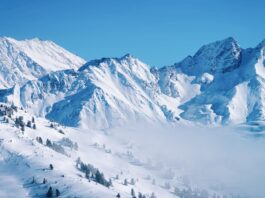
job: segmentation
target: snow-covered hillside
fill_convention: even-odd
[[[0,173],[5,173],[6,180],[1,180],[0,185],[7,185],[9,181],[15,181],[16,184],[11,184],[12,191],[22,191],[21,197],[36,197],[45,196],[51,186],[55,197],[57,188],[62,197],[115,197],[119,192],[122,197],[131,197],[131,192],[133,188],[136,196],[140,193],[150,198],[153,192],[159,197],[176,197],[178,192],[188,193],[187,188],[180,177],[179,179],[169,176],[158,176],[168,169],[165,168],[158,168],[153,167],[151,159],[149,159],[135,148],[130,142],[119,142],[114,138],[100,131],[87,130],[85,131],[72,128],[67,128],[48,121],[42,118],[37,118],[14,106],[7,106],[3,103],[0,108],[2,116],[0,116],[1,120],[0,137]],[[103,178],[106,179],[106,184],[97,180],[96,174],[97,170],[104,174]],[[0,195],[11,197],[8,191],[9,188],[0,188]],[[84,164],[89,164],[89,173],[85,172]],[[170,185],[175,183],[179,185],[174,187]]]
[[[232,186],[222,184],[224,177],[219,181],[211,180],[211,184],[196,183],[197,176],[186,172],[191,164],[187,160],[191,160],[189,151],[171,150],[177,155],[157,156],[153,147],[151,152],[143,142],[147,145],[151,143],[162,146],[159,152],[168,152],[172,142],[180,144],[175,148],[186,148],[184,141],[188,140],[185,135],[177,141],[168,141],[167,132],[162,133],[145,127],[145,134],[130,126],[123,133],[119,131],[124,129],[113,128],[110,130],[100,131],[89,129],[85,130],[65,127],[28,113],[24,110],[14,106],[8,106],[0,104],[0,125],[0,172],[1,176],[0,187],[0,194],[4,197],[17,197],[10,192],[21,192],[20,197],[46,197],[51,186],[53,197],[58,197],[110,198],[120,194],[122,198],[139,197],[153,198],[158,197],[168,198],[183,197],[196,198],[221,197],[228,193],[229,197],[238,197],[237,195],[244,195],[245,191],[240,191],[236,189],[228,189]],[[200,179],[204,182],[213,175],[209,166],[209,175]],[[153,134],[153,140],[151,141],[141,139]],[[178,158],[177,164],[165,160]],[[234,180],[243,173],[239,171],[234,174]],[[230,141],[230,137],[226,137],[226,145]],[[206,144],[214,140],[205,140]],[[226,167],[222,167],[222,171],[227,171]],[[157,139],[157,134],[164,138]],[[194,147],[198,144],[193,140]],[[246,191],[252,193],[251,188]],[[218,141],[223,137],[219,135]],[[232,149],[233,153],[239,151]],[[244,163],[250,156],[246,159],[242,159]],[[194,135],[195,140],[199,137]],[[132,129],[132,133],[127,132]],[[194,161],[198,160],[195,156]],[[197,168],[202,167],[198,164]]]
[[[0,40],[0,88],[8,88],[17,84],[21,85],[28,80],[36,79],[48,73],[48,72],[71,68],[76,69],[80,66],[84,64],[84,60],[62,48],[51,41],[43,41],[38,39],[26,40],[19,41],[12,38],[2,37]]]

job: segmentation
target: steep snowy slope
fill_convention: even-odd
[[[181,104],[180,107],[183,111],[180,116],[185,119],[193,121],[197,121],[208,124],[234,124],[262,120],[264,119],[264,64],[264,41],[254,48],[244,49],[240,48],[236,41],[232,37],[227,39],[209,44],[204,46],[192,57],[190,56],[173,66],[167,67],[160,69],[160,84],[164,87],[164,93],[170,96],[174,93],[179,93],[173,89],[182,81],[178,80],[171,80],[177,75],[186,75],[190,78],[193,78],[193,81],[184,81],[190,86],[200,86],[200,92],[194,97],[190,97],[189,100]],[[187,88],[189,93],[195,93],[191,88]],[[183,93],[176,96],[180,95],[185,96]],[[186,85],[181,87],[188,87]],[[180,88],[175,90],[181,90]]]
[[[76,56],[62,48],[50,41],[42,41],[38,39],[20,41],[10,38],[4,37],[0,39],[0,88],[7,88],[12,86],[16,84],[22,84],[29,80],[36,79],[46,74],[51,71],[74,68],[75,69],[84,64],[84,60]]]
[[[84,65],[77,71],[73,69],[52,72],[36,80],[31,80],[21,87],[16,87],[6,90],[1,90],[0,101],[21,105],[36,115],[45,116],[50,119],[69,126],[91,127],[105,129],[113,126],[125,124],[129,120],[145,120],[149,122],[182,121],[193,121],[208,124],[225,124],[252,123],[257,121],[264,120],[265,91],[264,47],[264,41],[254,48],[242,49],[233,38],[229,38],[203,46],[194,56],[190,56],[172,66],[167,66],[159,69],[151,68],[136,58],[128,54],[120,58],[105,58],[90,61]]]
[[[138,119],[157,120],[157,121],[166,119],[163,113],[154,100],[157,93],[157,89],[154,76],[150,72],[148,66],[129,55],[127,55],[121,58],[105,59],[89,62],[79,69],[81,79],[82,78],[89,82],[85,88],[74,95],[66,98],[66,99],[57,103],[53,106],[52,111],[48,114],[48,118],[55,119],[57,115],[60,115],[62,111],[66,110],[67,113],[58,121],[64,123],[69,123],[70,119],[76,117],[75,114],[79,114],[80,123],[89,126],[93,126],[93,125],[104,128],[107,128],[116,124],[120,124],[129,119],[137,120]]]
[[[1,95],[1,101],[21,105],[37,115],[46,116],[50,119],[69,126],[76,126],[102,128],[107,128],[126,123],[127,120],[134,121],[140,120],[165,122],[167,120],[176,121],[178,112],[177,105],[178,101],[174,101],[169,97],[161,93],[156,78],[150,71],[149,67],[129,54],[120,58],[105,58],[88,62],[77,71],[71,70],[66,70],[53,72],[37,80],[29,81],[19,89],[2,90]],[[14,100],[14,95],[18,96],[17,101]]]

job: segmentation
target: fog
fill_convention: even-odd
[[[144,154],[164,163],[177,172],[180,170],[185,174],[192,183],[204,188],[217,190],[221,192],[238,194],[250,197],[262,197],[265,193],[265,138],[254,136],[238,129],[225,127],[212,127],[210,128],[198,126],[186,127],[188,126],[180,126],[150,125],[137,123],[133,123],[127,127],[111,130],[115,137],[124,141],[128,140],[141,147]]]

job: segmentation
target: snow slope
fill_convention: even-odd
[[[145,125],[145,133],[138,131],[141,127],[139,121],[137,127],[131,126],[123,128],[113,128],[109,130],[96,130],[64,127],[43,118],[35,118],[30,127],[26,124],[34,116],[19,108],[9,116],[0,116],[0,172],[1,176],[0,187],[0,194],[13,197],[9,190],[20,192],[21,197],[45,197],[49,187],[53,187],[53,194],[57,188],[63,197],[82,197],[86,198],[103,197],[109,198],[114,197],[119,193],[125,198],[131,197],[131,189],[134,189],[136,196],[140,192],[148,198],[154,198],[150,195],[154,193],[158,197],[172,198],[179,197],[215,197],[224,195],[232,192],[231,198],[241,194],[244,195],[245,191],[234,189],[233,183],[222,184],[223,178],[219,180],[210,180],[210,185],[204,185],[202,181],[206,181],[215,169],[209,167],[213,164],[204,159],[208,154],[201,154],[202,159],[190,153],[191,145],[186,144],[191,134],[187,130],[187,137],[182,133],[175,131],[178,135],[172,139],[171,135],[167,137],[171,132],[161,133],[161,129],[169,129],[168,127],[158,128],[149,128]],[[86,164],[90,164],[103,173],[107,180],[111,179],[113,184],[109,188],[95,182],[92,176],[88,180],[85,173],[81,171],[76,164],[78,158]],[[196,159],[208,165],[209,175],[198,180],[197,176],[186,172]],[[23,115],[23,121],[26,125],[24,131],[17,125],[15,120]],[[235,141],[224,132],[225,144],[230,146],[230,141]],[[163,157],[156,154],[157,150],[161,153],[166,153],[170,150],[176,155],[168,154]],[[194,137],[193,145],[196,149],[198,139],[199,135]],[[242,172],[234,171],[235,180],[240,174],[242,181]],[[210,141],[217,141],[211,138],[203,141],[208,145]],[[171,150],[173,145],[175,148],[185,148],[188,150]],[[230,157],[219,153],[218,159]],[[153,139],[148,140],[142,139],[147,137],[153,133]],[[217,148],[213,147],[213,152],[219,151],[219,144]],[[49,146],[47,142],[48,138],[54,146]],[[240,150],[232,149],[231,153],[237,151],[232,157]],[[180,160],[172,162],[166,159],[176,159]],[[224,170],[228,167],[230,172],[230,166],[225,166],[220,170]],[[249,154],[246,159],[242,159],[245,163],[249,158]],[[218,139],[224,139],[219,133]],[[265,160],[257,162],[259,166]],[[239,161],[232,159],[232,164]],[[35,122],[36,129],[32,128]],[[50,164],[54,166],[50,170]],[[47,180],[44,184],[43,178]],[[126,130],[123,134],[121,130]],[[179,141],[177,137],[182,137]],[[176,142],[179,146],[175,147]],[[257,182],[254,178],[253,182]]]
[[[130,143],[120,142],[108,135],[103,133],[103,131],[83,130],[72,128],[68,128],[55,124],[50,128],[51,123],[43,118],[35,118],[36,129],[25,127],[24,133],[15,123],[15,118],[22,116],[25,123],[32,119],[32,115],[23,110],[19,109],[9,117],[1,117],[0,140],[0,173],[5,172],[5,175],[1,174],[1,192],[4,196],[6,192],[10,198],[13,195],[7,192],[11,188],[17,192],[22,192],[21,197],[34,197],[45,196],[50,186],[54,189],[59,189],[61,193],[62,197],[113,197],[120,193],[122,197],[130,197],[131,189],[134,188],[136,195],[141,192],[149,198],[153,191],[159,197],[165,197],[172,198],[177,196],[172,194],[174,187],[166,188],[163,187],[163,183],[169,179],[158,176],[164,171],[164,168],[157,170],[154,168],[150,169],[150,160],[143,155],[139,156],[133,154],[134,149]],[[79,157],[84,162],[92,165],[104,173],[104,177],[112,179],[112,186],[108,188],[85,178],[85,174],[76,168],[76,161]],[[55,150],[47,146],[46,141],[48,139],[60,146],[63,149]],[[77,148],[69,147],[69,141],[77,144]],[[37,138],[41,137],[43,143],[37,142]],[[156,185],[151,179],[155,177],[157,178]],[[47,183],[43,184],[43,178],[47,178]],[[9,188],[2,188],[8,185],[14,181]],[[128,182],[127,186],[123,184],[126,178]],[[53,165],[53,170],[49,169],[49,164]],[[180,183],[179,188],[185,188]],[[5,122],[8,118],[8,123]],[[134,182],[131,182],[132,177]],[[178,182],[181,183],[181,178]]]
[[[51,41],[43,41],[38,39],[26,40],[18,41],[12,38],[2,37],[0,40],[0,88],[8,88],[16,84],[20,85],[24,83],[28,80],[36,79],[46,74],[51,71],[55,71],[65,69],[69,69],[71,68],[76,69],[80,66],[84,64],[84,60],[62,48]]]

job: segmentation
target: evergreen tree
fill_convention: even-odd
[[[101,173],[97,170],[95,174],[95,181],[98,183],[105,185],[105,181],[103,173]]]
[[[134,197],[135,197],[135,192],[133,188],[131,190],[131,196]]]
[[[36,118],[32,117],[32,123],[35,123],[35,119]]]
[[[36,140],[41,144],[43,144],[43,141],[41,137],[36,137]]]
[[[36,124],[34,122],[33,127],[33,129],[36,130]]]
[[[124,185],[126,185],[127,187],[128,183],[127,179],[126,178],[124,181]]]
[[[32,182],[30,183],[34,184],[35,182],[35,177],[33,175]]]
[[[46,195],[48,196],[46,197],[52,197],[53,195],[52,187],[49,187],[48,191]]]
[[[16,116],[15,121],[16,128],[17,127],[19,127],[20,123],[19,125],[19,120]]]
[[[24,132],[25,130],[25,126],[23,125],[21,125],[21,131]]]
[[[59,197],[60,196],[60,192],[57,188],[56,190],[56,197]]]
[[[46,146],[51,147],[52,147],[52,144],[50,140],[48,138],[46,141]]]
[[[31,121],[28,121],[26,126],[30,128],[31,128]]]
[[[120,198],[121,197],[119,193],[115,196],[118,198]]]
[[[52,164],[49,165],[50,170],[54,170],[52,169],[54,168]]]
[[[90,179],[90,170],[88,169],[87,168],[85,177],[88,179]]]

